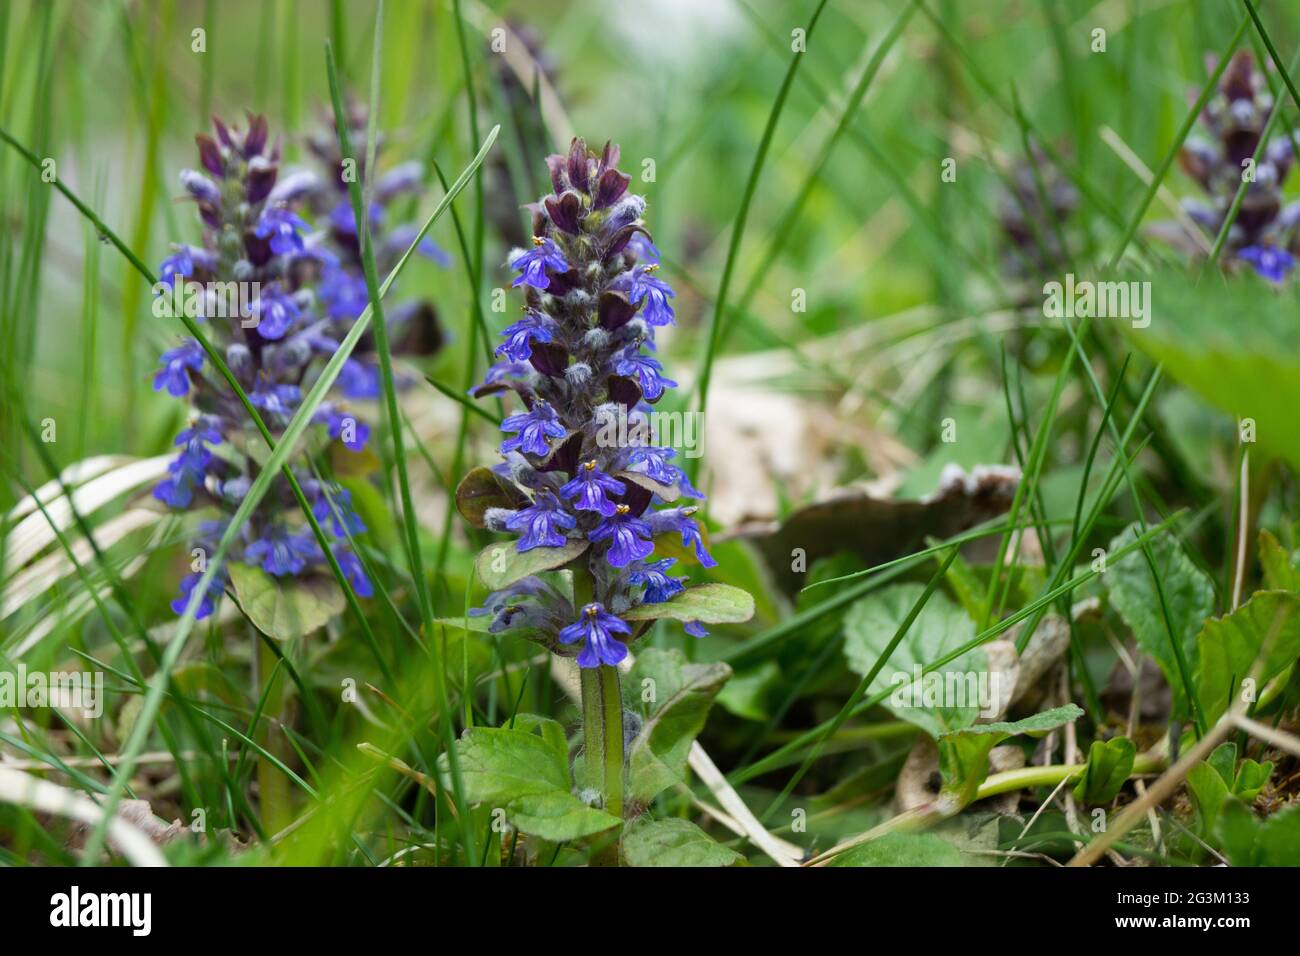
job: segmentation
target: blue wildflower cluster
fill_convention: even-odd
[[[1217,236],[1230,209],[1248,163],[1254,157],[1275,102],[1263,73],[1257,69],[1252,53],[1245,51],[1238,53],[1223,72],[1216,95],[1207,103],[1200,119],[1209,136],[1189,140],[1180,153],[1180,165],[1204,190],[1209,200],[1184,202],[1187,213],[1212,241]],[[1257,160],[1241,206],[1226,239],[1225,253],[1247,264],[1269,281],[1279,283],[1294,269],[1299,251],[1300,202],[1283,203],[1283,185],[1295,161],[1292,132],[1280,131],[1272,136]]]
[[[364,154],[356,158],[354,167],[341,156],[332,111],[327,122],[306,144],[321,165],[322,175],[314,178],[307,199],[318,222],[324,223],[326,256],[322,256],[317,291],[323,315],[333,336],[343,338],[369,303],[355,216],[348,192],[348,182],[367,182]],[[375,178],[367,193],[369,229],[380,276],[387,274],[419,232],[416,223],[394,221],[397,201],[414,198],[421,190],[425,172],[418,160],[399,164]],[[408,300],[384,307],[393,354],[428,355],[442,345],[442,333],[432,304],[423,300]],[[341,370],[339,381],[344,396],[351,399],[376,399],[380,392],[380,373],[371,335],[368,331]],[[351,143],[366,143],[367,111],[349,98],[345,112]],[[446,267],[450,257],[427,237],[422,238],[415,252]],[[385,141],[377,132],[375,155],[379,156]],[[410,383],[399,379],[398,386]]]
[[[504,330],[497,361],[473,395],[514,391],[524,408],[503,421],[502,463],[491,469],[517,500],[517,508],[488,507],[483,522],[490,529],[517,533],[517,552],[587,545],[576,561],[590,574],[594,594],[579,608],[535,575],[491,596],[480,614],[491,614],[494,633],[525,626],[538,629],[575,655],[582,668],[616,664],[625,657],[633,628],[620,615],[638,604],[666,602],[684,590],[686,578],[673,575],[674,557],[653,558],[657,537],[671,535],[706,568],[716,563],[706,550],[692,507],[675,504],[681,498],[702,497],[672,460],[675,451],[650,444],[649,407],[676,385],[653,356],[656,331],[674,322],[673,289],[657,275],[659,254],[643,224],[644,198],[627,191],[631,178],[617,169],[618,147],[607,144],[600,155],[590,154],[584,141],[575,138],[568,154],[548,157],[553,192],[533,206],[532,247],[513,251],[508,262],[518,275],[512,284],[524,292],[523,315]],[[688,623],[686,631],[699,637],[706,633],[697,621]],[[608,427],[622,417],[634,427]]]
[[[338,347],[335,331],[311,284],[323,264],[334,258],[296,211],[314,183],[308,174],[290,175],[279,181],[280,144],[269,145],[267,124],[262,116],[249,116],[247,131],[214,120],[215,136],[197,135],[202,170],[184,170],[180,182],[197,205],[204,227],[202,246],[179,245],[162,264],[160,296],[169,296],[182,287],[207,338],[218,351],[272,433],[280,433],[296,411],[312,376]],[[215,509],[221,517],[199,525],[191,574],[185,576],[173,608],[181,614],[210,554],[257,473],[262,443],[241,401],[196,340],[188,338],[163,354],[153,388],[188,402],[191,421],[175,440],[179,452],[152,496],[174,510]],[[279,476],[246,526],[231,557],[276,577],[297,576],[325,566],[328,561],[283,478]],[[316,480],[303,460],[292,466],[339,563],[358,594],[369,597],[372,588],[346,538],[364,530],[345,490]],[[362,450],[370,427],[352,414],[344,398],[329,398],[314,413],[313,424],[352,452]],[[217,575],[199,607],[198,618],[208,616],[225,588],[225,575]]]

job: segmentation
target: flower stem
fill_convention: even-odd
[[[624,737],[622,703],[619,673],[616,666],[603,665],[597,670],[601,691],[602,717],[604,724],[604,737],[603,744],[605,808],[608,812],[621,819],[623,815],[624,769]]]
[[[623,815],[624,773],[624,747],[621,690],[617,667],[602,665],[597,668],[581,668],[581,683],[585,749],[582,786],[602,794],[604,810],[621,819]],[[617,843],[596,849],[592,862],[601,865],[618,865]]]
[[[975,796],[976,800],[1021,789],[1056,786],[1064,780],[1074,781],[1083,775],[1087,763],[1066,765],[1028,766],[991,775],[980,785]],[[1168,755],[1148,752],[1136,756],[1130,776],[1162,772],[1168,765]]]
[[[287,745],[278,724],[283,718],[286,701],[283,686],[283,676],[279,673],[277,657],[264,640],[255,635],[258,646],[258,667],[262,691],[261,705],[265,726],[262,745],[278,758],[286,757]],[[293,821],[292,798],[288,778],[265,756],[258,755],[257,775],[262,825],[272,834],[280,832]]]

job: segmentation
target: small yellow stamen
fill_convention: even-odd
[[[654,264],[650,264],[645,267],[644,273],[648,274],[656,271],[660,268],[659,264],[655,263]]]
[[[616,506],[616,513],[620,515],[627,515],[630,511],[630,507],[625,504],[621,504]]]
[[[588,471],[594,471],[597,466],[597,461],[593,459],[585,463],[583,467]]]
[[[543,245],[545,241],[542,237],[537,236],[533,236],[532,241],[534,245],[539,247]]]
[[[588,604],[584,610],[588,617],[594,618],[598,614],[598,610],[595,604]]]

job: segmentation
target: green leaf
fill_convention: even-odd
[[[1159,666],[1173,692],[1175,713],[1181,716],[1189,715],[1189,704],[1166,622],[1159,593],[1143,551],[1139,547],[1113,563],[1103,576],[1111,603],[1131,629],[1138,644]],[[1214,609],[1214,592],[1211,580],[1190,561],[1174,536],[1162,532],[1148,542],[1161,583],[1175,640],[1179,641],[1190,671],[1195,652],[1195,636]],[[1112,553],[1133,543],[1138,534],[1137,525],[1130,525],[1109,544]]]
[[[1216,771],[1226,786],[1230,786],[1235,776],[1235,771],[1237,748],[1236,744],[1232,742],[1225,742],[1216,747],[1205,761],[1208,765]]]
[[[980,724],[942,734],[938,739],[941,770],[944,778],[943,791],[957,798],[960,807],[969,804],[988,773],[988,759],[990,751],[1005,740],[1016,735],[1045,733],[1077,719],[1084,714],[1075,704],[1067,704],[1017,721]]]
[[[585,552],[590,543],[585,538],[567,540],[565,545],[558,547],[539,547],[520,553],[513,542],[502,542],[489,545],[479,555],[476,561],[476,567],[480,580],[492,591],[500,590],[529,576],[561,567]]]
[[[781,682],[781,669],[775,660],[768,660],[758,665],[737,673],[730,679],[719,694],[717,700],[729,712],[744,719],[755,721],[765,721],[770,715],[769,696]]]
[[[467,473],[457,486],[455,493],[455,503],[458,510],[468,523],[477,528],[485,528],[484,515],[488,508],[516,509],[522,506],[524,499],[523,494],[507,484],[488,467],[480,466]]]
[[[1229,789],[1219,772],[1209,762],[1201,762],[1191,769],[1187,778],[1188,786],[1200,819],[1200,834],[1207,838],[1214,834],[1224,802],[1229,796]]]
[[[618,825],[621,821],[613,815],[586,804],[573,794],[563,733],[553,721],[531,717],[512,728],[473,727],[455,743],[467,799],[472,804],[484,804],[503,809],[507,820],[521,832],[554,842],[572,840],[598,833]],[[438,760],[444,781],[448,775],[448,765],[445,753]]]
[[[1125,737],[1115,737],[1108,741],[1092,741],[1086,768],[1074,790],[1075,797],[1084,803],[1092,805],[1106,803],[1114,798],[1131,774],[1136,754],[1136,748],[1133,742]]]
[[[893,832],[854,847],[834,857],[828,865],[836,867],[954,867],[967,865],[966,859],[954,846],[935,834]]]
[[[301,577],[272,577],[259,568],[232,561],[227,566],[239,606],[260,632],[274,639],[282,641],[300,637],[315,631],[343,611],[346,605],[345,598],[336,581],[319,574],[311,574]]]
[[[873,694],[891,690],[895,691],[881,704],[897,717],[923,729],[933,737],[971,724],[978,718],[981,706],[978,679],[990,680],[987,653],[977,647],[946,665],[943,671],[917,682],[915,677],[921,668],[975,638],[975,622],[941,593],[933,593],[867,692]],[[905,582],[866,596],[852,605],[844,620],[845,652],[850,669],[863,677],[869,673],[925,589],[919,584]],[[929,682],[945,682],[948,675],[974,675],[978,684],[971,695],[969,681],[956,681],[953,689],[961,692],[961,700],[944,693],[939,703],[947,706],[927,706]]]
[[[1294,412],[1300,405],[1300,300],[1290,295],[1279,295],[1273,286],[1247,272],[1228,281],[1215,270],[1198,279],[1180,271],[1166,271],[1143,277],[1158,291],[1155,314],[1146,328],[1133,329],[1128,321],[1119,325],[1141,350],[1163,362],[1168,374],[1187,385],[1237,421],[1252,419],[1257,442],[1300,468],[1300,418]],[[1249,317],[1240,322],[1232,317]]]
[[[551,647],[554,642],[553,637],[540,629],[531,627],[516,627],[493,633],[489,629],[493,619],[489,614],[471,617],[452,617],[434,618],[433,622],[446,628],[449,635],[453,636],[466,630],[472,634],[486,635],[492,638],[506,636],[535,641]]]
[[[1260,763],[1248,758],[1242,760],[1239,768],[1237,764],[1237,747],[1235,743],[1227,742],[1218,746],[1205,761],[1193,768],[1188,777],[1188,783],[1201,820],[1201,833],[1208,838],[1213,835],[1226,798],[1235,797],[1248,804],[1253,802],[1271,774],[1273,767],[1271,762]]]
[[[629,747],[630,796],[647,804],[655,795],[684,778],[690,747],[704,725],[714,699],[731,675],[731,668],[721,663],[691,664],[679,650],[648,648],[639,656],[624,682],[625,702],[634,711],[649,707],[640,730]]]
[[[1226,710],[1242,682],[1252,674],[1256,659],[1264,652],[1262,668],[1258,675],[1259,688],[1293,664],[1300,655],[1300,595],[1277,590],[1257,592],[1235,611],[1220,618],[1207,620],[1197,639],[1199,654],[1198,690],[1202,710],[1208,723],[1213,722]]]
[[[627,621],[645,621],[667,618],[683,621],[698,621],[708,624],[740,623],[750,619],[754,612],[754,598],[747,592],[734,586],[718,583],[709,583],[688,588],[665,602],[638,605],[621,615]]]
[[[1259,558],[1262,569],[1266,589],[1273,590],[1300,591],[1300,573],[1289,555],[1274,535],[1267,530],[1261,530],[1259,534]]]
[[[945,577],[946,582],[957,598],[962,607],[972,619],[978,620],[984,615],[984,598],[986,590],[972,567],[959,552],[949,565]],[[942,551],[935,553],[934,558],[937,566],[941,567],[948,556]],[[925,542],[927,547],[935,547],[941,543],[938,539],[929,536]]]
[[[492,619],[490,615],[483,615],[471,617],[450,617],[434,618],[434,623],[444,626],[450,629],[459,629],[484,634],[489,633],[489,629]]]
[[[744,858],[733,850],[718,843],[695,824],[681,818],[671,818],[638,825],[630,830],[624,838],[622,848],[626,864],[635,867],[722,867],[744,862]]]
[[[1272,761],[1258,762],[1249,758],[1244,758],[1232,784],[1232,794],[1247,803],[1253,803],[1267,782],[1274,768]]]
[[[1233,866],[1300,866],[1300,805],[1291,805],[1263,820],[1258,819],[1249,807],[1237,800],[1229,798],[1223,803],[1218,824],[1219,843]]]

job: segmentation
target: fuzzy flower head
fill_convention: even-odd
[[[1276,106],[1266,77],[1250,51],[1239,51],[1225,67],[1216,90],[1201,113],[1200,134],[1187,139],[1179,154],[1180,167],[1205,193],[1204,201],[1190,200],[1183,203],[1188,218],[1203,232],[1206,240],[1213,243],[1222,230],[1242,182],[1243,166],[1253,163],[1253,173],[1226,236],[1224,260],[1241,259],[1267,280],[1280,283],[1290,271],[1287,260],[1300,252],[1300,201],[1286,201],[1283,188],[1295,162],[1293,147],[1297,131],[1276,128],[1266,143],[1262,138]],[[1158,223],[1151,228],[1154,235],[1196,255],[1203,246],[1176,223]]]
[[[196,207],[204,229],[201,245],[177,245],[160,266],[161,277],[176,290],[200,294],[202,331],[266,426],[277,438],[301,406],[304,382],[310,382],[337,347],[338,338],[329,334],[314,286],[323,260],[303,205],[309,183],[299,174],[280,178],[280,143],[271,141],[265,118],[250,115],[245,129],[214,119],[213,133],[196,136],[200,168],[181,172],[180,185]],[[262,465],[247,451],[262,441],[258,427],[232,384],[216,370],[198,341],[189,339],[163,353],[152,387],[190,405],[191,423],[176,439],[178,453],[152,494],[171,509],[217,507],[228,521]],[[286,479],[277,476],[248,522],[232,558],[281,578],[327,572],[327,555],[303,518]],[[347,543],[347,535],[362,530],[345,498],[340,509],[320,512],[317,489],[307,493],[317,517],[330,517],[322,526],[327,542],[359,594],[370,590],[359,561]],[[326,436],[353,452],[361,449],[370,428],[343,412],[331,394],[311,422]],[[301,451],[288,462],[302,489],[316,488]],[[210,614],[224,587],[216,579],[198,606],[199,616]],[[198,577],[186,578],[173,608],[182,612]],[[230,288],[238,291],[229,302],[214,298]],[[171,305],[155,300],[155,309]]]
[[[302,179],[300,192],[304,202],[324,228],[318,294],[323,302],[330,333],[341,340],[369,304],[356,218],[348,184],[354,175],[367,185],[368,207],[365,214],[379,275],[389,273],[418,233],[415,225],[403,220],[398,212],[422,192],[427,176],[425,166],[417,160],[388,165],[385,136],[376,134],[374,171],[367,168],[364,150],[354,157],[352,167],[341,154],[333,110],[323,110],[317,130],[308,137],[307,146],[317,161],[316,170]],[[384,306],[390,344],[393,354],[428,355],[439,349],[444,338],[433,304],[422,300],[400,300]],[[369,119],[367,107],[350,96],[345,98],[344,116],[354,148],[367,142]],[[416,253],[445,267],[451,264],[448,255],[425,236],[416,247]],[[354,353],[356,362],[375,368],[378,358],[367,345]],[[373,397],[351,391],[348,397]]]
[[[585,668],[614,664],[626,655],[626,645],[612,634],[632,634],[628,623],[610,610],[671,601],[685,589],[685,577],[669,575],[674,558],[654,559],[656,535],[679,537],[704,567],[713,566],[692,509],[660,507],[681,496],[701,497],[682,470],[671,463],[673,449],[648,446],[643,436],[604,427],[610,421],[638,419],[675,384],[654,354],[653,331],[675,322],[674,291],[658,267],[661,257],[644,223],[645,199],[629,191],[630,177],[618,169],[619,149],[609,143],[597,154],[576,138],[567,153],[547,158],[551,192],[532,205],[532,243],[507,257],[525,314],[502,330],[497,362],[471,396],[513,395],[522,407],[503,419],[502,465],[492,469],[516,500],[526,491],[527,502],[465,515],[488,529],[516,533],[516,550],[529,552],[536,566],[567,569],[592,592],[574,618],[571,588],[546,585],[550,570],[531,576],[527,595],[495,608],[494,633],[528,625],[550,636],[552,647],[581,644],[577,662]],[[548,559],[547,549],[565,549]]]

